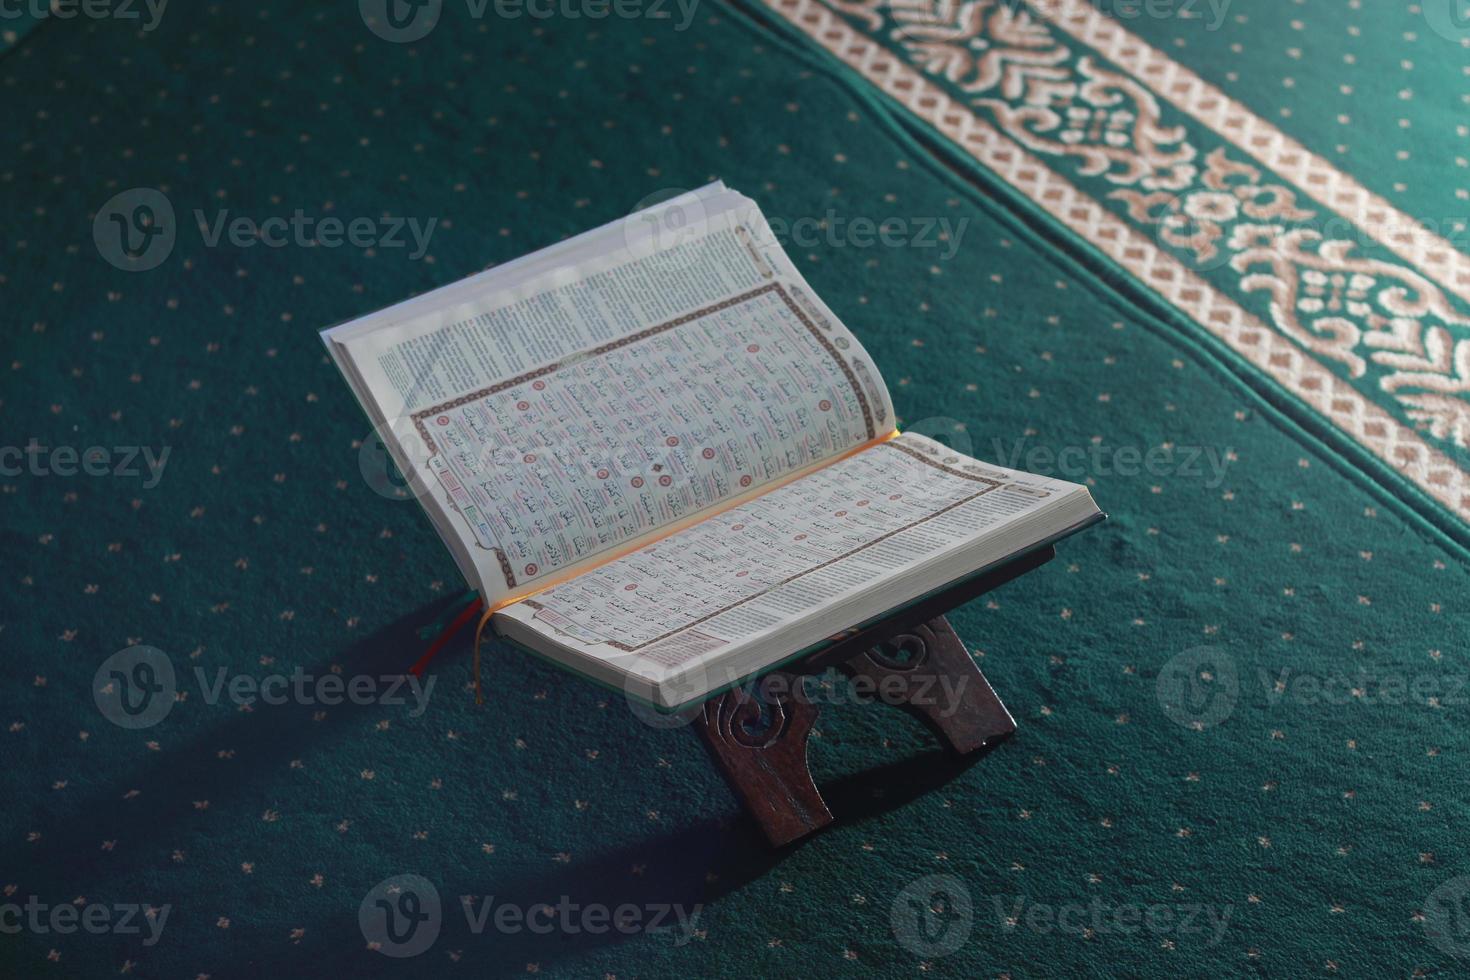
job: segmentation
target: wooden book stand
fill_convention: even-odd
[[[880,699],[914,713],[954,753],[963,755],[994,746],[1015,731],[1015,722],[943,614],[1036,568],[1055,557],[1054,546],[1048,545],[924,598],[873,624],[842,633],[818,651],[708,699],[694,711],[692,726],[701,735],[725,778],[774,847],[784,846],[830,823],[833,818],[816,787],[807,763],[807,741],[820,709],[804,696],[800,678],[838,667],[855,681],[865,682]],[[409,672],[420,675],[454,633],[471,620],[481,607],[478,600],[465,607]],[[934,692],[944,692],[951,700],[942,704]]]
[[[1015,731],[1014,721],[943,614],[1049,561],[1056,553],[1049,545],[926,598],[874,624],[833,637],[834,642],[811,655],[707,700],[693,722],[732,789],[775,848],[786,845],[830,823],[833,819],[814,782],[807,763],[807,741],[820,709],[802,694],[801,677],[838,667],[856,682],[861,680],[882,700],[915,714],[954,752],[962,755],[995,745]],[[948,691],[952,700],[943,704],[934,694]]]

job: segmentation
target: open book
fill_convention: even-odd
[[[471,585],[480,591],[498,634],[567,667],[668,710],[697,700],[917,599],[1103,519],[1085,487],[984,464],[919,435],[897,433],[891,397],[872,358],[793,266],[753,201],[716,183],[490,270],[322,333],[329,350]]]

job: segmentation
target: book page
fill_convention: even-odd
[[[922,563],[932,561],[1075,489],[1074,485],[1004,470],[964,457],[925,437],[907,434],[861,452],[514,605],[500,613],[594,655],[630,664],[647,675],[676,670],[713,653],[775,633],[859,591],[879,589]]]
[[[712,216],[696,234],[657,251],[639,241],[596,259],[556,270],[494,296],[347,339],[353,364],[422,480],[420,492],[435,495],[480,573],[480,586],[491,600],[538,588],[540,583],[702,512],[875,440],[892,430],[892,405],[876,369],[856,340],[817,299],[751,210]]]

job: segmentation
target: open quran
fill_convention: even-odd
[[[918,434],[899,434],[889,389],[862,344],[798,273],[752,200],[717,183],[322,333],[326,346],[470,585],[479,590],[496,634],[566,667],[667,710],[697,701],[928,595],[1102,520],[1086,487],[983,463]]]

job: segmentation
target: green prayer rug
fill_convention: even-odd
[[[1466,755],[1470,424],[1470,13],[1463,1],[789,0],[503,3],[312,0],[152,5],[118,2],[2,11],[0,77],[12,120],[1,152],[0,643],[10,668],[0,708],[0,975],[21,977],[976,976],[1459,975],[1469,962]],[[900,424],[1001,464],[1087,483],[1109,521],[1061,545],[1056,560],[950,615],[1019,725],[1013,738],[973,764],[948,759],[917,722],[826,679],[811,764],[837,823],[796,847],[769,851],[691,732],[501,643],[486,646],[485,705],[474,704],[467,634],[446,644],[419,693],[385,691],[467,604],[456,567],[421,511],[397,489],[317,331],[544,246],[715,178],[754,197],[817,292],[859,335],[892,388]],[[169,671],[175,696],[147,717],[102,711],[98,684],[160,685]],[[126,272],[113,218],[140,235],[152,269]],[[370,926],[380,902],[421,923],[404,942]],[[140,673],[109,658],[141,645],[157,650]],[[358,677],[383,696],[353,704],[341,690]],[[230,233],[241,218],[271,240]]]

